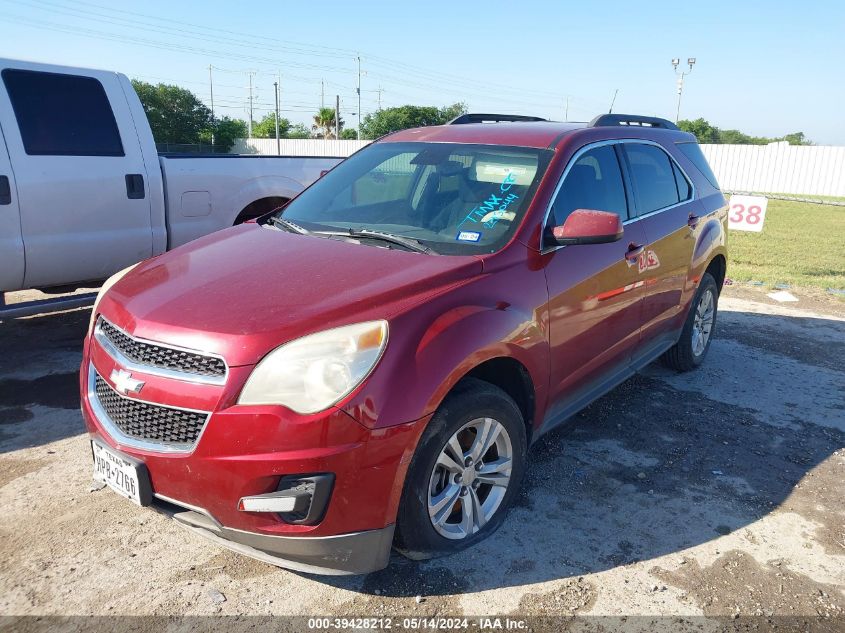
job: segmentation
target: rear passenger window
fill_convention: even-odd
[[[571,167],[555,199],[550,220],[553,226],[561,226],[573,210],[586,209],[614,212],[620,215],[624,220],[628,218],[625,192],[618,160],[614,148],[608,144],[591,149],[581,155]]]
[[[108,156],[125,156],[114,115],[102,84],[96,79],[89,77],[11,69],[4,69],[2,73],[2,78],[9,96],[20,131],[25,151],[29,155]]]
[[[680,199],[673,164],[666,152],[656,146],[637,143],[624,143],[625,151],[630,168],[638,214],[646,214],[678,203]]]

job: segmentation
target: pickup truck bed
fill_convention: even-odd
[[[280,206],[338,163],[341,158],[238,156],[159,156],[145,112],[127,77],[119,73],[0,59],[0,292],[34,288],[75,287],[102,280],[118,270],[206,234],[244,221]]]

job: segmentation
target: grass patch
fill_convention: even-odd
[[[784,283],[796,286],[845,289],[845,207],[776,200],[769,200],[763,231],[759,233],[731,230],[728,239],[729,260],[727,276],[737,281],[761,281],[769,285]]]

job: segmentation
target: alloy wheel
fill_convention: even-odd
[[[701,296],[697,305],[692,328],[692,352],[697,357],[702,355],[705,350],[713,328],[715,313],[715,305],[714,296],[712,291],[709,287]]]
[[[469,422],[454,433],[439,454],[431,475],[428,490],[428,513],[434,529],[443,537],[456,540],[463,539],[476,533],[486,525],[498,510],[510,485],[513,456],[513,449],[511,439],[505,427],[498,421],[492,418],[478,418]]]

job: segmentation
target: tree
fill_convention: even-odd
[[[301,123],[298,123],[291,126],[287,134],[287,138],[294,139],[306,139],[311,138],[311,132],[306,125]]]
[[[314,124],[312,127],[314,134],[317,138],[331,139],[335,139],[335,108],[322,107],[314,117]],[[338,118],[338,128],[342,131],[344,123],[343,118]]]
[[[225,117],[215,121],[213,126],[214,134],[214,151],[220,153],[227,153],[232,147],[236,139],[247,137],[248,130],[247,123],[239,119],[233,119]],[[210,130],[207,137],[203,142],[211,143]]]
[[[465,103],[461,102],[458,102],[446,107],[440,109],[440,114],[444,124],[445,123],[463,114],[467,113],[467,107]]]
[[[812,145],[812,142],[805,138],[803,132],[798,132],[775,138],[761,137],[754,137],[735,129],[721,129],[712,125],[702,117],[692,121],[688,120],[679,120],[678,127],[682,130],[694,134],[699,143],[722,144],[740,144],[763,145],[780,141],[786,141],[793,145]]]
[[[691,133],[695,135],[699,143],[704,143],[711,144],[720,142],[719,137],[719,130],[703,118],[699,118],[693,121],[687,120],[682,120],[678,121],[678,127],[683,131]]]
[[[806,138],[803,132],[796,132],[794,133],[787,134],[780,139],[786,141],[791,145],[813,145],[812,141]]]
[[[365,116],[362,122],[362,137],[368,139],[374,139],[397,130],[434,125],[441,125],[467,111],[464,103],[456,103],[448,107],[440,108],[429,106],[420,106],[408,105],[380,110]]]
[[[262,118],[259,122],[253,124],[253,130],[252,135],[256,138],[276,138],[275,113],[269,113]],[[286,138],[292,123],[288,119],[279,117],[279,138]]]
[[[160,83],[156,85],[137,80],[132,80],[132,85],[139,97],[151,127],[155,141],[159,143],[184,144],[197,144],[201,142],[204,132],[210,131],[213,122],[211,112],[191,91],[177,86]]]
[[[341,139],[350,140],[358,140],[358,131],[352,128],[347,128],[342,131],[341,135]]]

